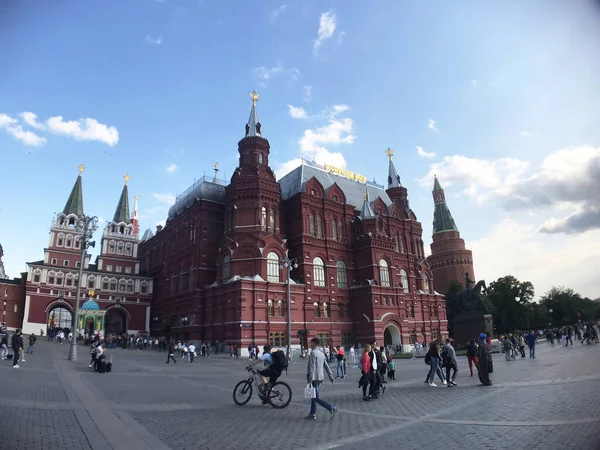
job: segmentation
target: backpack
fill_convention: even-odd
[[[288,362],[285,353],[281,350],[279,350],[272,353],[271,352],[272,360],[272,366],[279,371],[287,370],[288,368]]]
[[[432,359],[430,354],[428,353],[427,353],[424,359],[425,364],[427,365],[431,365],[431,359]]]

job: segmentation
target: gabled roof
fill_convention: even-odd
[[[370,203],[369,195],[368,194],[368,190],[365,190],[364,197],[363,205],[361,210],[360,217],[362,220],[367,219],[371,219],[375,218],[375,214],[373,209]]]
[[[142,237],[141,241],[145,241],[150,239],[155,235],[149,227],[144,233]]]
[[[63,210],[64,215],[74,214],[79,215],[83,214],[82,182],[82,177],[80,172],[77,178],[67,201]]]

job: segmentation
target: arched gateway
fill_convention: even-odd
[[[391,323],[384,329],[384,344],[386,347],[389,346],[402,345],[401,333],[396,325]]]

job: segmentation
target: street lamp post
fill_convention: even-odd
[[[77,361],[77,339],[79,335],[79,325],[78,321],[79,311],[79,305],[83,274],[83,269],[88,247],[95,247],[95,242],[90,240],[97,229],[98,218],[95,216],[91,217],[82,215],[78,218],[77,224],[79,229],[83,231],[80,242],[81,252],[79,271],[79,275],[77,285],[74,315],[73,322],[73,338],[71,341],[68,359],[71,361]]]
[[[286,355],[288,362],[291,361],[291,282],[291,270],[298,268],[298,262],[297,258],[290,258],[286,257],[280,264],[287,269],[287,350],[286,348],[287,355]]]

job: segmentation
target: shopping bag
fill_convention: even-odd
[[[311,399],[316,398],[316,391],[314,387],[313,387],[309,384],[308,383],[304,391],[304,398],[307,399]]]

